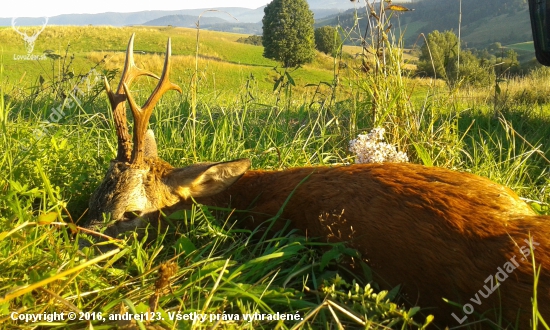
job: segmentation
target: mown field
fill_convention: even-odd
[[[533,42],[522,42],[524,43],[519,43],[508,45],[506,46],[509,48],[511,48],[517,51],[528,52],[532,53],[534,49],[534,47]]]
[[[422,328],[430,311],[418,310],[397,297],[396,290],[380,292],[368,271],[353,275],[340,266],[355,252],[307,238],[291,228],[272,237],[259,239],[249,231],[240,230],[229,210],[221,214],[201,205],[171,216],[174,226],[151,242],[132,240],[120,243],[119,249],[103,254],[90,247],[78,248],[84,234],[79,228],[85,218],[89,196],[101,181],[116,152],[116,137],[107,98],[102,91],[103,74],[116,86],[124,60],[125,47],[131,34],[136,32],[136,65],[160,74],[167,37],[172,37],[173,71],[171,80],[181,86],[184,93],[168,92],[155,108],[150,124],[157,137],[160,157],[178,167],[204,161],[222,161],[249,157],[254,169],[281,169],[309,165],[333,165],[353,163],[355,159],[348,149],[349,141],[377,126],[386,129],[386,141],[407,153],[411,162],[475,173],[511,188],[542,214],[549,214],[550,128],[548,106],[550,70],[540,69],[524,78],[507,79],[496,86],[450,86],[443,81],[415,78],[404,69],[407,61],[398,47],[388,44],[387,65],[377,74],[361,70],[360,58],[344,57],[344,66],[330,57],[319,53],[314,62],[290,73],[294,85],[287,80],[274,91],[274,84],[284,69],[272,70],[278,64],[262,57],[263,48],[234,42],[243,35],[201,31],[197,58],[196,30],[173,28],[47,27],[37,40],[34,53],[52,50],[45,61],[15,61],[12,54],[25,54],[23,40],[9,28],[0,29],[1,60],[0,88],[0,320],[6,328],[108,329],[113,328],[242,329]],[[76,321],[34,322],[13,321],[9,315],[13,313],[91,313]],[[153,312],[164,320],[128,322],[101,319],[124,313]],[[274,314],[278,312],[299,315],[300,320],[243,320],[241,315]],[[131,88],[139,101],[144,102],[152,90],[153,79],[143,78]],[[172,313],[209,315],[205,321],[171,319]]]

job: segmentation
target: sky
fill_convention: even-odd
[[[113,12],[133,12],[149,10],[172,10],[225,7],[242,7],[255,9],[268,3],[272,0],[178,0],[135,0],[131,1],[95,0],[90,1],[68,0],[53,0],[49,1],[41,0],[12,0],[4,2],[0,8],[0,17],[50,17],[62,14],[73,14]]]

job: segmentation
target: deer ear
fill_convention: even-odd
[[[147,157],[158,157],[156,141],[155,139],[154,132],[150,129],[148,129],[145,135],[144,146],[144,156]]]
[[[249,168],[251,164],[249,159],[239,159],[234,161],[215,163],[205,163],[192,165],[188,167],[175,169],[173,170],[164,177],[164,182],[181,198],[185,200],[192,196],[193,198],[212,196],[225,190],[241,177]]]

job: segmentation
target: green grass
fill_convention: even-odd
[[[535,52],[534,46],[533,42],[524,42],[520,43],[512,44],[508,45],[504,46],[504,47],[513,49],[521,55],[529,55],[534,56]]]
[[[379,301],[361,284],[359,289],[334,278],[338,263],[347,254],[337,247],[322,254],[319,243],[311,242],[291,231],[280,232],[276,237],[259,241],[251,240],[250,233],[235,229],[224,217],[214,218],[207,209],[199,208],[172,216],[175,226],[166,237],[161,237],[148,246],[135,242],[123,247],[115,256],[108,256],[108,264],[98,263],[92,249],[78,250],[78,244],[69,224],[85,211],[87,199],[100,180],[113,153],[112,145],[113,133],[109,123],[105,121],[106,111],[101,111],[99,117],[89,109],[74,109],[63,123],[52,125],[50,136],[36,141],[32,135],[40,119],[48,114],[49,108],[41,107],[27,117],[19,116],[16,110],[7,105],[5,113],[10,119],[4,131],[2,147],[9,149],[1,164],[7,179],[1,183],[6,194],[1,198],[3,234],[0,249],[4,253],[2,293],[14,298],[0,301],[3,310],[13,311],[20,306],[34,306],[31,311],[94,311],[107,315],[126,310],[143,312],[152,305],[151,299],[159,299],[157,311],[166,318],[162,325],[190,327],[190,322],[171,322],[166,315],[171,312],[215,314],[296,313],[303,317],[323,304],[325,294],[304,292],[304,283],[315,292],[322,284],[329,289],[334,281],[337,292],[352,290],[365,307],[368,301],[378,312],[372,318],[384,324],[393,319],[403,319],[403,312],[396,312],[394,304]],[[205,104],[199,108],[198,126],[194,131],[188,117],[188,110],[180,99],[171,95],[166,97],[157,109],[151,125],[157,133],[162,157],[177,166],[205,160],[223,160],[245,157],[252,158],[255,167],[272,168],[342,161],[346,157],[339,127],[325,108],[294,106],[284,112],[259,104],[251,104],[245,109],[212,109]],[[159,267],[171,259],[179,265],[168,287],[158,289]],[[305,322],[314,328],[332,321],[326,306]],[[238,328],[273,328],[275,323],[264,321],[237,322]],[[38,282],[40,299],[24,285]],[[351,305],[352,301],[343,296],[333,302],[338,305]],[[113,327],[113,322],[95,322],[94,328]],[[85,260],[95,261],[81,272],[76,268]],[[329,261],[330,268],[320,269],[320,260]],[[197,145],[189,146],[192,134],[197,136]],[[297,322],[279,322],[280,326],[290,327]],[[209,321],[196,327],[212,326],[215,322]],[[388,311],[386,322],[381,319],[383,311]],[[102,97],[91,108],[104,104]],[[9,325],[22,324],[4,319]],[[344,315],[341,322],[350,323]],[[86,326],[85,321],[74,326]]]
[[[364,328],[352,316],[369,317],[369,328],[423,328],[426,312],[402,306],[394,291],[378,293],[394,302],[376,298],[368,271],[351,274],[341,266],[356,253],[339,245],[319,244],[288,228],[272,237],[258,240],[255,233],[238,229],[225,211],[210,210],[200,205],[169,217],[175,225],[149,243],[134,241],[121,242],[118,250],[103,256],[88,248],[77,248],[83,233],[75,233],[92,191],[101,181],[116,149],[116,138],[105,95],[94,88],[85,90],[77,77],[61,82],[54,76],[45,76],[43,85],[28,89],[18,88],[18,82],[32,86],[39,78],[42,63],[15,63],[5,56],[23,46],[6,28],[0,31],[4,54],[4,69],[0,77],[0,274],[0,320],[8,327],[31,328],[35,326],[66,328],[66,322],[30,324],[9,320],[9,312],[101,312],[103,317],[118,313],[154,310],[165,319],[154,324],[183,329],[208,328],[283,329],[301,326],[307,329],[335,328],[342,324],[350,328]],[[192,72],[195,31],[183,29],[119,28],[72,28],[50,27],[43,33],[57,34],[63,42],[53,46],[60,52],[69,40],[75,54],[75,71],[86,71],[96,64],[91,60],[106,51],[123,52],[130,32],[136,31],[136,50],[158,53],[163,51],[167,36],[171,36],[175,55],[173,80],[184,88],[183,96],[170,92],[159,102],[149,125],[156,133],[161,158],[178,167],[201,161],[220,161],[248,157],[256,169],[282,169],[295,166],[340,164],[354,161],[347,149],[348,141],[378,125],[386,127],[388,141],[408,153],[412,161],[480,174],[509,187],[532,201],[548,201],[549,193],[546,169],[550,159],[548,104],[539,102],[538,94],[547,95],[541,86],[530,95],[501,92],[496,116],[490,87],[449,91],[444,84],[410,79],[401,75],[401,53],[395,48],[384,75],[364,74],[353,61],[342,74],[334,91],[326,85],[305,88],[305,84],[335,81],[330,60],[319,55],[315,63],[292,73],[298,86],[273,93],[273,62],[261,58],[261,48],[231,42],[240,36],[201,31],[200,53],[220,60],[201,60],[196,119],[192,114],[190,82]],[[170,320],[169,312],[215,314],[298,313],[305,321],[209,321],[202,323]],[[75,83],[83,88],[82,106],[64,109],[65,116],[58,122],[43,123],[65,99],[52,92],[56,86],[67,94]],[[151,54],[136,57],[140,65],[159,73],[163,56]],[[146,81],[133,87],[139,100],[144,101],[152,85]],[[548,76],[543,70],[530,77],[529,85],[542,86]],[[114,322],[92,321],[94,329],[114,328]],[[122,56],[118,53],[105,68],[119,68]],[[72,322],[68,328],[92,328],[87,321]],[[505,91],[524,88],[519,80],[503,87]],[[46,127],[49,133],[37,140],[34,131]],[[545,203],[537,208],[548,213]],[[37,42],[37,50],[47,47]]]
[[[14,59],[14,55],[26,55],[23,39],[11,29],[0,29],[0,42],[5,72],[4,79],[8,86],[13,85],[19,88],[31,88],[37,84],[40,76],[50,81],[70,60],[65,55],[68,49],[68,57],[74,55],[71,64],[71,72],[76,75],[86,73],[90,68],[102,63],[98,68],[104,70],[118,69],[122,66],[128,38],[132,33],[136,32],[135,52],[144,52],[149,55],[136,55],[136,63],[145,69],[159,71],[162,66],[162,55],[165,50],[168,37],[172,38],[172,52],[175,63],[173,67],[174,76],[184,80],[180,83],[184,86],[189,83],[190,69],[194,67],[197,33],[195,29],[175,28],[127,27],[123,28],[107,27],[80,27],[48,26],[37,38],[33,54],[40,55],[47,50],[63,57],[56,59],[49,58],[43,61],[23,61]],[[276,62],[263,57],[263,47],[235,42],[244,35],[206,31],[200,31],[199,60],[198,67],[205,85],[199,89],[203,92],[231,92],[241,87],[245,79],[251,74],[257,77],[266,77],[258,80],[263,90],[273,86],[273,79],[269,78],[273,67],[277,66]],[[331,81],[332,75],[333,61],[320,53],[314,64],[305,66],[297,73],[296,80],[300,89],[307,84],[317,84],[321,81]],[[150,56],[155,53],[160,56]]]

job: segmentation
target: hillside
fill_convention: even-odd
[[[528,41],[532,40],[528,9],[527,4],[517,0],[489,0],[481,2],[470,0],[462,0],[462,9],[461,38],[466,42],[468,47],[482,48],[494,42],[500,42],[504,45]],[[394,26],[400,26],[404,32],[406,46],[411,46],[419,42],[419,37],[421,33],[427,34],[435,30],[458,30],[459,18],[459,2],[454,0],[424,0],[406,4],[406,6],[414,11],[396,14]],[[355,24],[355,14],[353,10],[349,10],[344,13],[327,17],[316,22],[316,26],[341,24],[344,28],[349,29]],[[357,13],[360,19],[364,21],[366,17],[366,12],[362,10]]]
[[[196,29],[173,27],[149,27],[137,26],[120,28],[112,27],[72,27],[50,26],[38,36],[32,55],[39,56],[48,53],[42,60],[35,61],[21,60],[26,54],[24,41],[10,28],[0,28],[0,41],[5,55],[3,61],[4,73],[2,79],[15,88],[28,88],[38,85],[43,78],[47,81],[52,79],[52,67],[56,75],[59,70],[66,70],[75,75],[84,74],[94,67],[98,70],[108,71],[122,68],[124,59],[123,55],[129,35],[136,32],[136,43],[134,48],[138,65],[156,72],[161,70],[165,43],[169,36],[172,40],[172,50],[174,65],[173,77],[177,77],[182,86],[187,86],[194,67],[196,44]],[[255,83],[263,90],[272,90],[276,74],[273,69],[278,63],[263,57],[263,47],[236,42],[236,40],[247,35],[202,30],[200,34],[199,57],[199,69],[201,73],[201,90],[211,92],[229,91],[241,88],[251,76],[258,77]],[[314,62],[296,71],[293,76],[299,89],[308,84],[317,84],[322,81],[331,81],[333,74],[333,59],[322,54],[318,54]],[[71,56],[74,56],[68,69],[61,68]]]

